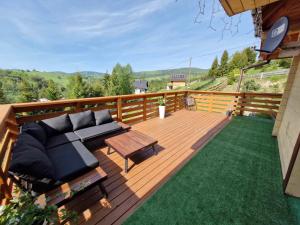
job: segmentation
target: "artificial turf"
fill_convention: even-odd
[[[282,178],[277,143],[276,139],[271,136],[273,120],[250,117],[236,117],[229,124],[174,176],[150,198],[132,215],[123,223],[127,225],[137,224],[141,225],[150,224],[229,224],[247,224],[251,225],[260,224],[266,225],[275,224],[293,225],[298,224],[300,207],[299,199],[289,198],[282,193]]]

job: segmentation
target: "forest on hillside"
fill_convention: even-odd
[[[8,70],[0,69],[0,103],[31,102],[36,101],[65,99],[94,97],[129,94],[134,93],[133,81],[136,79],[145,79],[149,81],[149,92],[153,92],[164,91],[169,80],[169,76],[173,73],[188,73],[190,68],[185,68],[169,70],[163,70],[148,72],[142,72],[134,73],[130,64],[124,66],[116,64],[111,73],[105,73],[81,72],[70,74],[59,72],[41,72],[34,70]],[[226,81],[226,87],[222,90],[229,91],[234,91],[234,88],[239,78],[240,68],[250,65],[257,62],[257,55],[255,51],[250,48],[245,48],[244,50],[235,52],[230,56],[225,49],[220,60],[216,57],[213,62],[209,71],[196,68],[191,68],[188,88],[196,90],[204,90],[221,82]],[[291,59],[273,60],[270,64],[263,67],[246,71],[250,74],[266,71],[270,71],[290,67]],[[242,88],[243,91],[269,91],[270,89],[264,88],[260,80],[254,79],[245,79]],[[280,84],[279,82],[281,78],[274,77],[270,79],[272,87],[271,91],[276,92],[280,91],[284,85],[284,78]]]
[[[74,73],[52,72],[45,72],[34,70],[10,70],[0,69],[0,100],[1,104],[20,102],[28,102],[46,100],[51,100],[105,96],[114,95],[130,94],[134,93],[133,82],[136,79],[144,79],[149,81],[149,92],[155,92],[160,91],[165,89],[171,74],[176,73],[187,73],[190,68],[184,68],[165,70],[134,72],[130,64],[124,66],[116,64],[111,73],[99,73],[90,71],[86,71]],[[191,68],[191,79],[197,79],[207,73],[207,70],[196,68]]]
[[[257,54],[252,48],[248,47],[240,51],[235,51],[230,57],[226,49],[223,53],[220,60],[220,62],[216,56],[208,73],[208,78],[213,81],[220,78],[226,79],[227,85],[235,87],[239,79],[240,75],[240,69],[260,62],[257,59]],[[246,76],[263,72],[280,70],[281,69],[286,69],[290,68],[291,64],[291,58],[285,59],[273,60],[268,64],[257,68],[253,68],[249,70],[246,70],[246,74],[244,77],[244,81],[242,84],[242,91],[259,91],[260,89],[266,92],[277,92],[283,88],[279,87],[280,83],[276,81],[282,80],[286,80],[286,76],[285,77],[275,76],[270,78],[271,82],[269,89],[264,87],[263,81],[255,78],[251,79],[251,76]],[[229,88],[224,90],[231,91],[236,91]],[[283,82],[282,86],[286,85]],[[281,75],[287,75],[283,74]]]

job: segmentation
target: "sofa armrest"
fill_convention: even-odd
[[[129,131],[131,128],[131,126],[126,124],[122,122],[118,122],[118,126],[119,124],[121,126],[123,130]]]

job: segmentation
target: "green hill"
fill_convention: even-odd
[[[69,73],[58,71],[49,72],[45,71],[29,70],[20,70],[16,69],[10,70],[0,69],[0,76],[4,77],[8,76],[14,76],[17,78],[21,79],[27,76],[34,77],[41,77],[47,80],[51,79],[56,82],[63,84],[67,83],[67,78],[75,74],[76,73]],[[134,72],[135,77],[137,78],[150,80],[157,79],[168,78],[172,74],[189,74],[189,68],[176,68],[178,69],[160,70],[146,71]],[[81,74],[86,77],[101,78],[106,74],[102,72],[88,71],[80,71]],[[191,78],[198,77],[207,73],[206,69],[195,68],[191,68]]]
[[[177,68],[175,69],[161,70],[147,71],[135,72],[135,76],[138,78],[146,79],[149,80],[156,79],[167,78],[172,74],[189,74],[189,68]],[[191,67],[191,78],[196,77],[198,77],[204,75],[209,71],[205,69],[197,68],[193,67],[192,69]]]

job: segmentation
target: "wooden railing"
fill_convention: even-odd
[[[196,110],[203,111],[222,113],[232,110],[235,115],[244,115],[248,112],[252,112],[266,114],[276,116],[282,95],[280,94],[240,93],[197,91],[175,91],[173,92],[151,93],[144,94],[115,96],[66,100],[62,100],[47,102],[22,103],[0,106],[0,132],[1,142],[0,151],[1,169],[0,173],[1,199],[6,198],[10,198],[11,192],[12,182],[7,176],[11,155],[11,151],[18,134],[18,127],[25,123],[53,117],[66,113],[78,112],[90,109],[94,111],[104,109],[110,109],[114,118],[128,124],[132,124],[147,120],[158,116],[158,111],[159,99],[164,98],[166,102],[166,112],[171,113],[185,108],[185,98],[192,95],[196,101]]]
[[[196,102],[197,110],[203,111],[224,113],[229,110],[233,111],[235,115],[243,115],[251,113],[266,114],[271,116],[276,117],[278,111],[282,96],[282,94],[264,93],[240,93],[232,92],[234,93],[224,92],[213,92],[193,91],[189,91],[189,94],[194,97]]]
[[[37,121],[57,116],[66,113],[71,113],[78,112],[90,109],[94,111],[104,109],[110,109],[114,118],[120,121],[130,124],[138,122],[158,116],[158,111],[159,99],[165,98],[166,104],[166,112],[173,112],[184,108],[184,99],[187,92],[185,91],[178,91],[176,92],[152,93],[147,94],[129,95],[114,96],[108,97],[86,98],[82,99],[62,100],[47,102],[21,103],[12,105],[13,110],[16,115],[16,120],[19,125],[21,125],[27,122]]]
[[[18,134],[18,129],[12,107],[11,105],[0,105],[0,141],[1,139],[0,146],[0,160],[1,164],[0,175],[0,200],[5,199],[9,199],[11,196],[13,183],[8,177],[8,172],[12,149]]]

